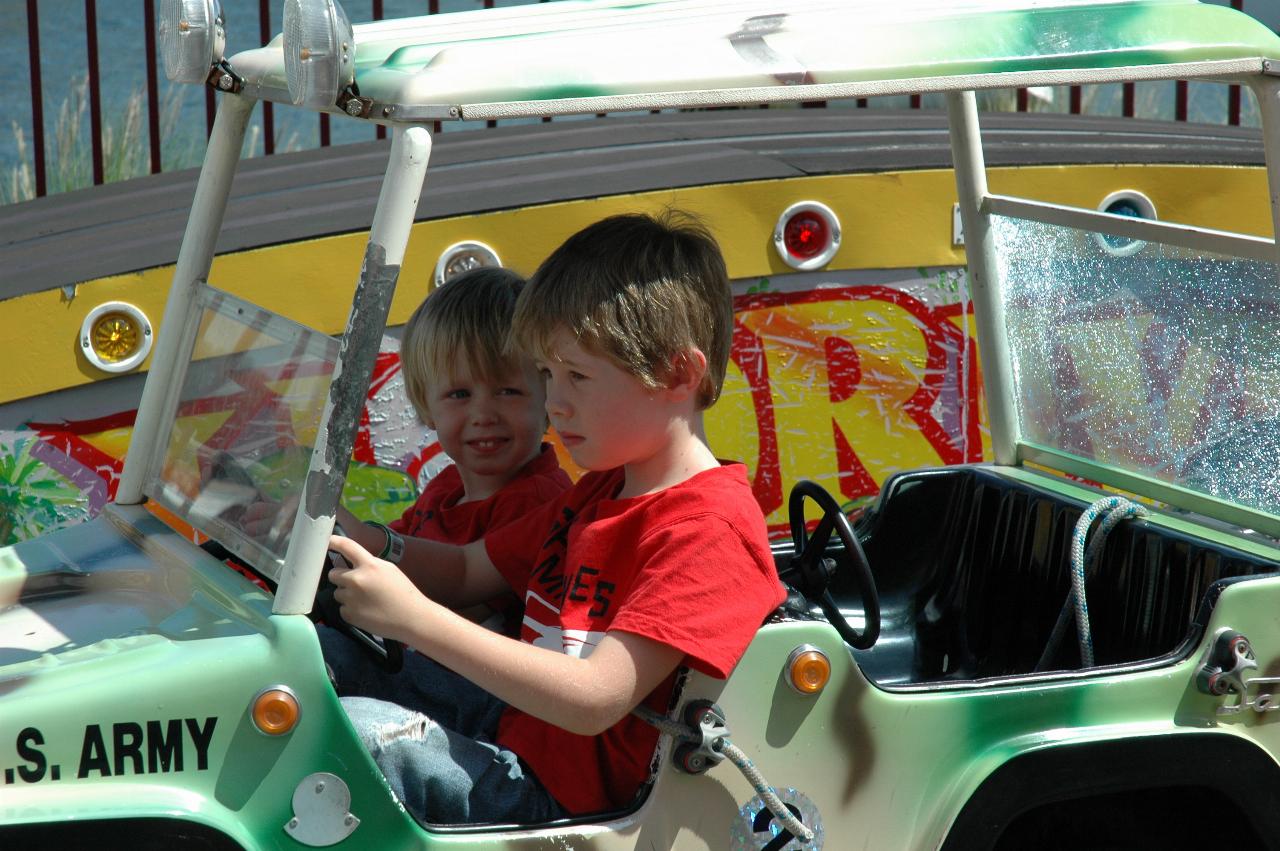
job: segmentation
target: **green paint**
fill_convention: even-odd
[[[11,544],[52,530],[64,524],[84,520],[88,513],[86,499],[77,487],[31,454],[36,438],[22,438],[7,446],[0,446],[0,545]]]
[[[406,20],[400,30],[379,23],[356,28],[357,80],[361,92],[379,102],[412,105],[510,104],[618,96],[660,97],[665,93],[738,88],[780,89],[787,85],[762,58],[775,48],[766,36],[742,35],[748,12],[721,5],[657,0],[649,3],[561,2],[504,10],[504,24],[486,31],[477,12]],[[789,64],[808,72],[816,84],[831,84],[1044,71],[1090,70],[1280,56],[1280,38],[1252,18],[1231,9],[1190,0],[1139,0],[1048,5],[1016,0],[954,6],[942,3],[901,8],[892,4],[856,0],[844,6],[825,8],[788,7],[779,17]],[[754,38],[762,39],[763,50],[737,49]],[[733,33],[739,40],[733,50],[725,47]],[[282,68],[265,72],[266,77],[282,77]]]
[[[405,472],[357,462],[352,462],[348,469],[342,500],[344,506],[361,519],[370,520],[386,524],[400,518],[403,513],[413,505],[418,495],[416,485]]]

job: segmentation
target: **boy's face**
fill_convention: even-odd
[[[551,423],[576,464],[589,470],[603,470],[644,462],[663,449],[669,441],[672,412],[662,391],[650,389],[635,376],[608,359],[583,348],[568,331],[562,330],[554,335],[545,358],[536,361],[545,383],[547,413]]]
[[[458,467],[468,498],[480,498],[489,495],[504,485],[537,453],[545,427],[544,396],[541,384],[533,370],[512,363],[497,382],[489,382],[472,375],[470,364],[460,357],[451,380],[428,382],[429,426],[435,430],[441,446]]]

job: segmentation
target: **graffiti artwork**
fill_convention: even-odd
[[[732,357],[722,400],[707,413],[708,437],[719,456],[747,462],[756,494],[775,533],[785,533],[784,493],[800,477],[815,478],[851,505],[872,497],[888,475],[906,468],[978,461],[984,457],[977,349],[969,328],[963,272],[954,269],[796,274],[739,283]],[[126,409],[97,416],[26,422],[23,429],[0,432],[0,545],[95,516],[115,494],[136,411]],[[447,461],[432,433],[419,424],[404,391],[396,339],[387,337],[376,366],[348,474],[344,502],[356,515],[386,522],[400,514]],[[196,406],[180,411],[180,419],[200,417],[199,438],[214,452],[247,413],[276,403],[270,384],[247,386],[220,406]],[[576,476],[567,454],[561,453],[562,463]],[[290,435],[289,439],[306,443],[305,435]]]

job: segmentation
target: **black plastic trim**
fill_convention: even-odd
[[[1220,733],[1189,733],[1061,746],[1022,754],[1001,765],[981,784],[957,817],[942,846],[943,851],[970,851],[991,848],[1017,817],[1045,805],[1080,800],[1080,806],[1072,816],[1087,825],[1091,817],[1087,799],[1115,793],[1182,788],[1212,790],[1236,804],[1248,827],[1262,840],[1262,846],[1241,842],[1244,846],[1275,848],[1280,840],[1280,809],[1275,806],[1275,789],[1280,788],[1280,765],[1262,749],[1241,737]],[[1230,819],[1219,825],[1221,838],[1238,839],[1242,826]],[[1216,813],[1206,811],[1199,816],[1211,822]],[[1098,824],[1099,837],[1105,835],[1107,826]]]

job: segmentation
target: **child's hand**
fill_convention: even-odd
[[[329,578],[336,588],[333,598],[340,604],[342,617],[350,624],[379,636],[403,641],[407,625],[422,617],[421,607],[428,602],[396,565],[373,556],[359,544],[349,538],[333,535],[329,548],[343,556],[351,567],[338,566],[330,569]]]

